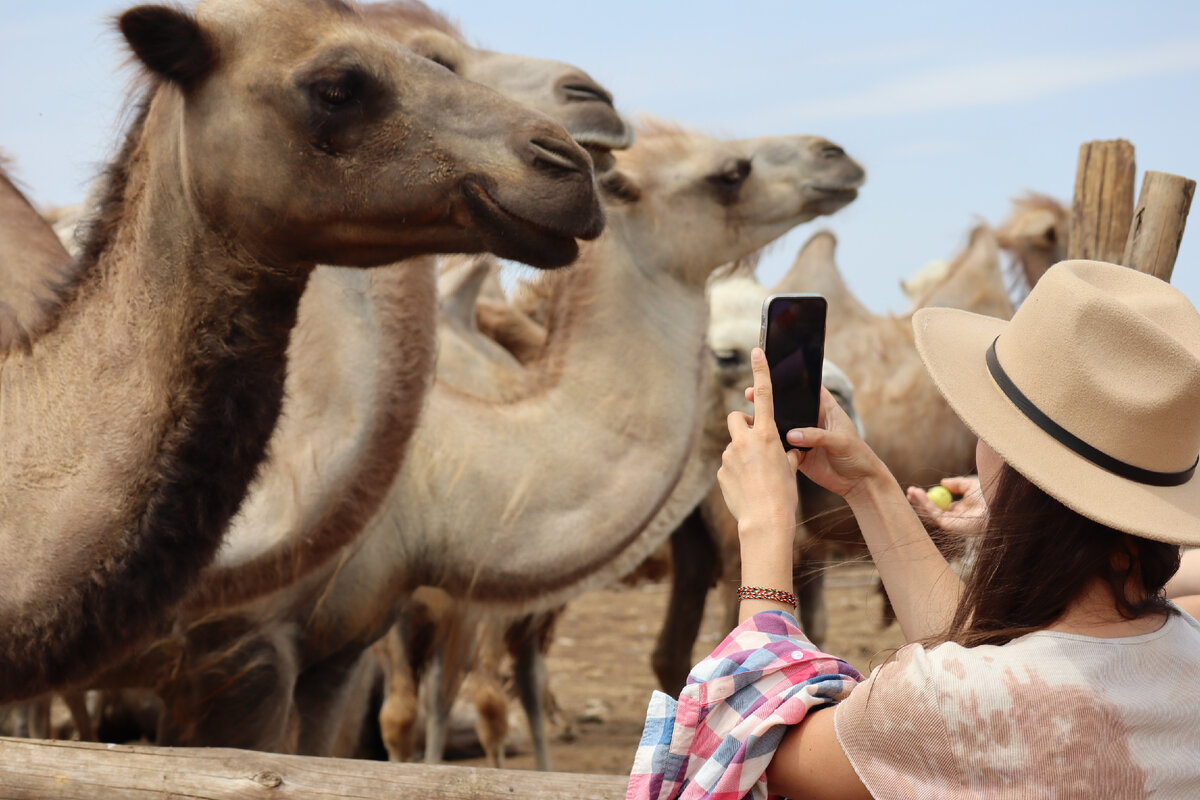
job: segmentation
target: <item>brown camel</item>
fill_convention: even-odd
[[[433,265],[408,263],[366,271],[316,267],[303,296],[289,349],[283,413],[270,441],[267,458],[236,517],[231,522],[215,564],[203,573],[172,633],[97,680],[105,686],[155,685],[170,699],[161,728],[163,741],[226,741],[219,732],[207,739],[203,720],[194,725],[187,708],[197,684],[178,676],[223,669],[219,656],[224,646],[236,650],[239,636],[253,634],[238,605],[285,586],[319,566],[360,531],[398,467],[432,373],[436,305]],[[608,93],[575,67],[551,61],[479,51],[458,43],[455,68],[479,82],[504,89],[515,82],[524,88],[526,99],[541,86],[543,108],[585,143],[594,157],[632,140],[632,129],[613,108]],[[431,30],[451,30],[448,24],[419,2],[364,5],[365,11],[387,11],[386,34],[406,42]],[[248,726],[236,726],[248,746],[264,740],[255,734],[258,724],[270,728],[274,719],[267,715]],[[203,644],[188,643],[189,629],[202,631]],[[564,94],[563,85],[578,89]],[[410,30],[399,23],[408,18]]]
[[[816,137],[779,137],[727,143],[670,129],[649,130],[635,149],[617,155],[618,169],[604,178],[610,232],[585,248],[579,263],[560,280],[541,378],[526,396],[495,402],[437,382],[390,497],[361,538],[338,559],[285,591],[212,623],[230,637],[246,632],[236,655],[191,676],[189,686],[164,687],[176,711],[167,714],[164,741],[330,752],[329,730],[318,721],[343,717],[346,681],[366,648],[386,631],[405,595],[418,585],[435,585],[519,610],[553,604],[628,570],[658,543],[642,541],[641,528],[669,493],[695,438],[705,323],[704,280],[717,265],[760,247],[799,223],[852,201],[864,173],[837,146]],[[192,641],[201,642],[214,630],[199,622]],[[244,672],[245,658],[262,667]]]
[[[284,412],[270,442],[268,457],[229,529],[214,563],[206,570],[188,601],[191,612],[234,604],[284,587],[323,563],[356,535],[376,508],[400,465],[433,374],[435,317],[434,276],[432,265],[407,263],[369,272],[317,267],[302,298],[295,332],[289,347]],[[463,76],[550,115],[597,158],[632,141],[633,129],[613,108],[611,94],[577,67],[559,62],[483,50],[469,46],[452,24],[423,4],[409,1],[359,5],[370,25]]]
[[[396,46],[336,0],[211,0],[192,14],[161,6],[140,6],[120,16],[120,30],[152,78],[122,151],[107,171],[107,190],[70,280],[58,291],[49,322],[27,332],[29,349],[8,351],[0,364],[0,571],[12,577],[0,592],[2,698],[32,695],[86,675],[151,630],[210,559],[262,456],[279,410],[287,339],[307,277],[317,261],[369,267],[429,251],[485,249],[548,266],[569,263],[579,250],[574,236],[595,236],[603,225],[587,155],[551,121]]]

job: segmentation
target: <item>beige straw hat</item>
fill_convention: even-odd
[[[1200,545],[1200,476],[1195,475],[1200,446],[1200,315],[1181,292],[1159,279],[1122,266],[1092,261],[1065,261],[1045,273],[1010,322],[952,309],[924,308],[913,316],[917,348],[939,390],[968,427],[1019,473],[1071,509],[1109,527],[1151,539],[1178,544]]]

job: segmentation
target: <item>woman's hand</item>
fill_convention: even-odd
[[[938,528],[948,532],[968,534],[982,533],[986,524],[987,507],[981,491],[978,475],[945,478],[940,483],[953,494],[962,496],[960,500],[955,501],[945,510],[941,509],[930,500],[925,489],[913,485],[907,489],[907,499],[920,516],[931,521]]]
[[[728,508],[739,524],[739,533],[766,528],[786,534],[790,538],[794,533],[798,497],[795,474],[799,460],[796,452],[785,452],[779,437],[773,414],[773,397],[769,371],[763,351],[755,347],[750,354],[755,386],[746,393],[755,405],[753,418],[739,412],[733,412],[726,418],[732,442],[725,449],[717,477]]]
[[[808,478],[824,488],[846,498],[868,479],[874,477],[884,477],[891,479],[886,467],[860,436],[856,427],[828,390],[822,386],[821,392],[818,428],[791,429],[787,434],[788,442],[793,445],[813,448],[798,453],[798,469]]]

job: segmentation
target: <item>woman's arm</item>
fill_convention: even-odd
[[[835,707],[831,706],[809,713],[803,720],[788,731],[766,771],[769,793],[790,798],[804,798],[808,800],[870,800],[871,795],[855,771],[837,738],[834,725]]]
[[[730,511],[737,520],[743,560],[743,584],[788,590],[791,585],[791,551],[795,528],[796,493],[794,475],[797,468],[821,486],[844,497],[852,509],[893,604],[904,634],[910,641],[941,632],[948,626],[962,592],[962,583],[939,552],[888,469],[858,435],[858,431],[827,390],[822,389],[820,427],[789,431],[789,442],[813,448],[809,452],[783,451],[774,422],[769,370],[761,349],[751,351],[755,385],[747,394],[754,403],[754,419],[735,412],[728,420],[731,437],[718,478]],[[743,601],[739,617],[782,606],[764,601]]]

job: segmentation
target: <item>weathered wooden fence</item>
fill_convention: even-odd
[[[171,748],[0,738],[0,798],[7,800],[181,800],[345,800],[349,798],[411,800],[620,800],[625,795],[626,779],[621,776],[521,771],[293,756],[215,748]]]

